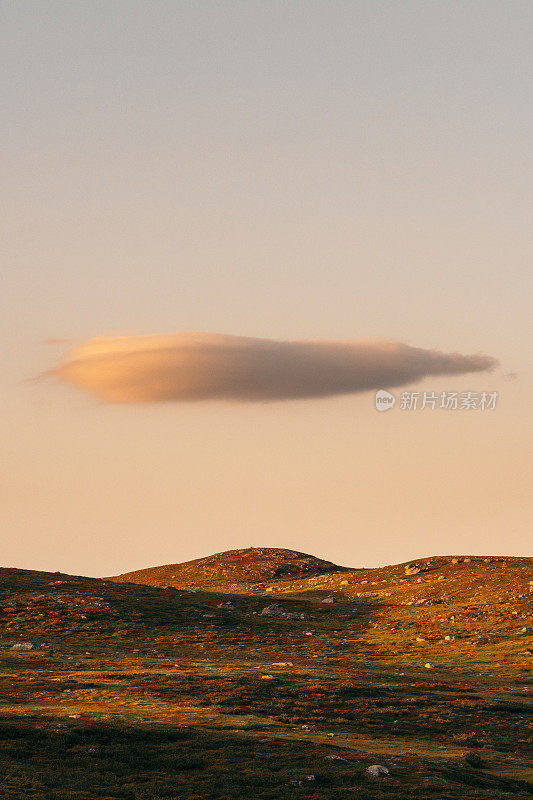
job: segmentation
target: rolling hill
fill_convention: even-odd
[[[532,742],[533,558],[441,556],[375,569],[351,569],[290,550],[255,547],[103,579],[14,569],[0,569],[0,797],[66,800],[155,800],[159,798],[248,800],[302,797],[323,800],[346,795],[371,800],[390,798],[516,800],[533,796]],[[366,770],[377,763],[389,772],[376,777]]]
[[[148,585],[166,585],[178,588],[195,588],[219,590],[223,591],[260,590],[268,583],[283,579],[297,580],[305,579],[311,576],[340,572],[344,569],[332,563],[301,552],[278,548],[248,548],[223,552],[186,562],[148,568],[116,576],[110,579],[122,582],[140,583]]]

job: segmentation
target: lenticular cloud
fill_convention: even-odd
[[[360,392],[377,388],[401,386],[431,375],[451,375],[489,370],[498,363],[487,355],[465,355],[428,350],[389,340],[319,341],[281,341],[217,334],[184,332],[168,335],[101,337],[91,339],[66,353],[62,361],[51,373],[65,381],[90,392],[109,403],[142,403],[168,401],[228,400],[237,401],[275,401],[321,397]]]

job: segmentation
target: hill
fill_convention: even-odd
[[[344,568],[329,562],[301,552],[278,548],[248,548],[227,551],[186,562],[160,566],[136,571],[113,577],[112,580],[153,585],[166,585],[178,588],[197,588],[230,591],[261,589],[268,583],[282,579],[304,579],[316,575],[342,572]]]
[[[304,796],[308,800],[354,795],[365,800],[408,798],[460,800],[522,800],[533,795],[532,742],[533,558],[442,556],[376,569],[347,569],[297,552],[261,548],[220,554],[183,565],[172,573],[190,584],[188,589],[133,583],[131,574],[114,580],[0,568],[0,797],[66,800],[159,800],[205,800],[273,800]],[[384,765],[390,774],[375,778],[366,771],[372,765]]]

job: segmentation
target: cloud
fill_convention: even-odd
[[[115,403],[140,403],[166,401],[230,400],[237,401],[273,401],[331,396],[404,385],[431,375],[451,375],[489,370],[498,364],[493,358],[483,355],[465,355],[427,350],[388,340],[322,341],[279,341],[217,334],[184,332],[170,335],[100,337],[91,339],[66,353],[62,362],[50,374],[96,395],[105,401]]]

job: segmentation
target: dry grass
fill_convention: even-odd
[[[533,794],[531,759],[531,635],[518,633],[531,622],[533,595],[528,594],[531,560],[509,559],[505,562],[452,564],[450,559],[433,559],[433,570],[405,578],[405,567],[278,578],[275,592],[262,597],[256,584],[240,595],[232,595],[235,611],[217,608],[229,594],[187,591],[21,570],[0,570],[0,798],[124,798],[152,800],[159,798],[331,798],[337,794],[365,798],[525,798]],[[259,615],[273,595],[286,609],[307,613],[307,620]],[[390,769],[390,778],[372,779],[364,770],[371,763],[382,763]],[[30,640],[36,647],[27,653],[10,650],[13,643]],[[320,599],[333,592],[341,602],[325,605]],[[423,597],[440,603],[414,605]]]

